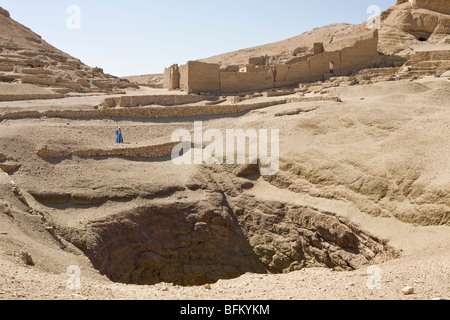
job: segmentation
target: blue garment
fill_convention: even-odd
[[[123,140],[122,133],[120,129],[117,129],[116,132],[115,131],[117,137],[116,142],[119,143],[123,143]]]

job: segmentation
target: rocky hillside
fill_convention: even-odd
[[[396,6],[390,8],[381,14],[381,24],[379,50],[384,53],[405,55],[413,51],[450,50],[450,2],[445,0],[439,1],[413,0],[415,1],[399,0]]]
[[[48,87],[59,93],[78,92],[82,93],[97,92],[108,92],[133,86],[127,80],[118,78],[104,73],[102,69],[89,67],[77,59],[63,52],[52,46],[31,30],[11,18],[9,12],[0,7],[0,82],[18,84],[29,84]]]
[[[403,4],[404,3],[408,3],[415,9],[426,9],[445,14],[450,15],[450,3],[446,0],[398,0],[397,5]]]

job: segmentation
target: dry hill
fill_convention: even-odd
[[[380,30],[379,51],[386,54],[400,54],[405,55],[415,50],[450,50],[450,19],[446,10],[444,1],[439,2],[413,1],[400,1],[396,5],[383,12],[380,17]],[[289,39],[256,47],[241,50],[199,60],[208,63],[217,63],[224,67],[231,65],[246,65],[250,57],[269,56],[269,62],[282,62],[310,52],[315,42],[333,43],[348,38],[356,37],[367,31],[367,22],[360,25],[342,24],[334,24],[318,28]],[[437,8],[438,12],[432,10]]]
[[[136,87],[125,80],[103,73],[103,69],[89,67],[77,59],[53,47],[31,30],[11,18],[9,12],[0,7],[0,81],[11,84],[8,89],[0,92],[1,96],[10,95],[2,100],[11,100],[10,93],[18,84],[29,84],[52,89],[52,91],[36,89],[42,97],[54,97],[55,93],[63,94],[71,92],[87,93],[98,92],[111,92],[115,90]],[[29,98],[27,95],[22,98]],[[39,96],[36,92],[35,97]]]

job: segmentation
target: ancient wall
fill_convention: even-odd
[[[233,114],[286,103],[286,100],[282,100],[266,102],[247,104],[217,105],[187,106],[162,106],[152,107],[130,108],[117,108],[90,110],[62,110],[34,111],[29,111],[7,112],[0,115],[0,120],[9,119],[34,118],[50,117],[72,119],[93,119],[116,118],[170,118],[194,116]]]
[[[203,63],[196,61],[189,61],[186,66],[187,70],[183,70],[185,74],[184,75],[185,79],[184,80],[184,87],[187,93],[220,93],[220,79],[219,77],[220,69],[219,65],[215,64]]]
[[[264,72],[220,72],[220,88],[222,93],[233,93],[240,92],[257,91],[263,89],[269,89],[274,88],[275,84],[274,75],[272,69],[268,71]]]
[[[275,65],[276,75],[275,87],[280,87],[292,85],[297,84],[303,82],[311,82],[310,73],[310,63],[309,59],[290,65],[280,64]]]
[[[230,65],[232,66],[228,66],[225,68],[220,70],[220,72],[239,72],[240,70],[240,66],[236,65]]]
[[[422,8],[450,15],[450,2],[447,0],[398,0],[397,5],[408,2],[411,3],[412,7],[418,9]]]
[[[246,68],[247,72],[258,72],[262,73],[273,72],[273,70],[272,66],[261,66],[247,65]]]
[[[314,48],[315,54],[304,58],[295,58],[293,64],[292,62],[285,65],[279,64],[275,65],[276,74],[275,79],[275,87],[280,87],[305,82],[322,81],[328,75],[332,73],[337,75],[350,73],[357,69],[364,67],[370,67],[379,62],[379,56],[377,51],[378,43],[378,32],[376,31],[360,38],[345,40],[335,44],[322,46],[316,42]]]
[[[117,107],[128,108],[151,105],[169,106],[174,105],[179,105],[198,102],[210,99],[210,97],[199,95],[148,95],[146,96],[126,96],[107,98],[104,100],[100,106],[102,109],[111,108]]]
[[[66,97],[64,96],[66,95],[59,93],[52,93],[48,92],[50,93],[45,93],[39,94],[41,93],[31,94],[0,94],[0,101],[16,101],[37,100],[59,99]]]
[[[165,144],[148,146],[127,148],[127,147],[105,149],[65,150],[53,150],[46,147],[37,150],[36,153],[39,157],[46,159],[57,158],[67,158],[72,156],[87,157],[119,157],[142,158],[154,158],[170,156],[173,149],[179,142],[173,143],[174,142]]]
[[[334,51],[330,52],[324,52],[318,55],[312,56],[314,57],[309,58],[310,66],[310,82],[319,81],[323,81],[326,74],[333,73],[340,73],[341,69],[341,51]]]
[[[286,64],[290,65],[304,61],[308,60],[309,58],[313,56],[313,54],[305,54],[305,55],[294,58],[286,62]]]
[[[313,48],[314,55],[317,55],[322,53],[326,50],[324,48],[324,44],[322,43],[314,43]]]
[[[258,66],[265,66],[267,63],[267,56],[263,56],[259,57],[254,57],[249,59],[249,65]]]
[[[220,70],[218,65],[191,61],[180,67],[180,89],[189,93],[232,93],[256,91],[294,85],[299,83],[306,82],[322,81],[332,75],[342,75],[349,74],[358,69],[373,67],[377,66],[381,61],[378,51],[378,31],[376,30],[361,37],[348,39],[329,44],[314,43],[314,54],[309,54],[294,59],[285,64],[277,64],[273,66],[261,66],[257,67],[253,64],[262,63],[262,58],[250,59],[251,63],[243,68],[247,72],[238,72],[236,68]]]
[[[373,33],[368,36],[358,39],[354,45],[348,47],[344,47],[341,52],[341,66],[340,73],[349,73],[357,69],[365,67],[370,67],[375,65],[380,62],[380,57],[378,53],[378,31],[374,31]]]
[[[163,87],[169,90],[175,90],[180,88],[180,74],[178,65],[173,65],[170,67],[165,69],[164,72],[164,76]]]

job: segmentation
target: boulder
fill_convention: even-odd
[[[401,292],[405,295],[410,295],[414,293],[414,288],[409,286],[404,288],[403,288]]]

